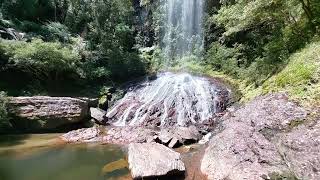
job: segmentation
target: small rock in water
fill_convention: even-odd
[[[170,176],[184,176],[185,170],[185,166],[180,157],[180,153],[174,151],[168,148],[163,145],[156,143],[145,143],[141,144],[137,143],[133,143],[129,145],[128,152],[128,156],[129,168],[131,171],[132,177],[135,179],[154,178]]]

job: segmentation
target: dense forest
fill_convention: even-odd
[[[141,76],[161,70],[168,70],[176,71],[180,70],[200,73],[224,78],[239,89],[242,100],[250,99],[258,95],[270,92],[285,91],[295,98],[313,103],[320,99],[320,1],[313,0],[206,0],[205,17],[203,21],[204,35],[204,46],[201,57],[195,56],[182,57],[174,60],[169,67],[163,64],[166,58],[161,47],[164,27],[162,10],[162,0],[5,0],[0,2],[0,88],[1,92],[0,119],[5,119],[6,114],[5,109],[6,96],[37,95],[45,95],[60,96],[67,95],[76,96],[98,94],[100,90],[107,86],[114,86]]]

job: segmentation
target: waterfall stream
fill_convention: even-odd
[[[216,113],[223,111],[228,97],[228,90],[217,86],[216,82],[210,81],[210,79],[203,77],[192,76],[186,73],[175,74],[175,73],[166,72],[159,74],[157,79],[153,81],[145,81],[144,83],[131,87],[129,92],[110,110],[107,116],[111,122],[114,122],[114,125],[119,126],[131,125],[158,126],[170,126],[174,125],[183,126],[187,126],[191,124],[201,124],[209,121],[214,118]]]
[[[202,50],[203,46],[203,31],[202,27],[203,11],[204,0],[166,0],[165,13],[166,17],[165,19],[164,28],[163,49],[168,60],[173,59],[180,59],[187,56],[194,55],[198,56]]]
[[[218,86],[218,82],[214,82],[209,78],[193,76],[186,73],[181,73],[177,74],[168,72],[159,74],[157,79],[153,81],[147,81],[131,88],[124,98],[119,101],[107,114],[108,119],[116,126],[127,126],[125,125],[137,126],[141,125],[146,126],[156,126],[160,127],[177,125],[180,126],[187,126],[193,124],[205,124],[212,121],[218,113],[224,110],[229,96],[229,91],[224,87]],[[163,0],[165,18],[162,48],[168,62],[164,62],[167,67],[170,66],[170,60],[180,60],[185,57],[192,56],[200,58],[200,54],[203,46],[203,34],[202,25],[204,0]]]

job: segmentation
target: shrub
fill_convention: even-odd
[[[10,126],[7,110],[6,111],[7,98],[5,93],[0,91],[0,130],[4,128],[6,128]]]
[[[225,73],[237,76],[238,74],[238,65],[241,60],[240,58],[241,56],[241,46],[236,46],[232,48],[227,47],[217,42],[213,42],[215,43],[212,43],[211,48],[208,50],[206,58],[207,63],[209,63],[216,70],[225,72]]]
[[[320,53],[320,42],[314,42],[309,45],[305,48],[299,52],[292,55],[289,59],[289,63],[282,71],[275,75],[263,84],[263,88],[265,93],[271,92],[284,91],[288,92],[292,97],[304,100],[318,101],[320,99],[320,95],[319,91],[320,87]]]
[[[2,62],[7,62],[6,66],[13,72],[12,76],[22,72],[26,76],[30,77],[34,84],[37,84],[48,89],[62,88],[63,82],[66,85],[71,85],[75,83],[80,79],[82,71],[79,70],[80,58],[78,54],[73,51],[72,47],[64,46],[60,43],[44,42],[38,39],[36,39],[31,42],[11,41],[0,40],[0,52],[4,52],[5,57],[3,57],[8,59]],[[13,79],[8,79],[11,83],[15,83]],[[31,83],[26,84],[30,85]]]
[[[65,43],[70,43],[71,39],[71,34],[68,29],[68,27],[58,22],[50,22],[45,24],[41,24],[30,21],[20,21],[16,20],[14,25],[10,26],[16,28],[23,32],[24,32],[28,33],[26,37],[33,38],[40,38],[44,40],[45,41],[59,41]]]
[[[68,29],[68,27],[60,23],[56,22],[51,22],[44,25],[43,30],[41,34],[44,36],[47,41],[53,41],[58,40],[61,42],[70,42],[71,35]]]
[[[6,54],[10,56],[10,62],[14,64],[25,71],[32,73],[35,75],[39,75],[41,74],[47,76],[51,72],[55,72],[59,73],[68,70],[73,70],[76,68],[76,64],[79,59],[78,55],[73,53],[72,48],[68,47],[64,47],[61,43],[42,42],[44,41],[37,39],[30,43],[24,42],[16,42],[4,41]]]

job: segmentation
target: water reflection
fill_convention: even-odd
[[[81,180],[119,179],[125,175],[128,177],[128,172],[127,167],[106,173],[102,173],[102,169],[105,165],[123,158],[125,157],[120,147],[111,145],[86,144],[70,145],[52,145],[53,140],[52,137],[45,137],[34,136],[36,137],[24,139],[21,143],[13,144],[3,142],[3,137],[0,146],[0,180],[7,180],[70,180],[74,179]],[[13,138],[7,137],[7,141]]]

